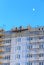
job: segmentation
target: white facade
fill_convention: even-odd
[[[7,32],[4,33],[4,37],[1,33],[0,38],[0,65],[44,65],[44,32],[43,28],[41,28],[42,30],[39,29],[38,31],[38,28],[34,29],[31,30],[31,31],[27,29],[21,30],[23,31],[19,30]]]
[[[26,58],[27,48],[26,49],[28,42],[27,44],[26,37],[15,37],[17,38],[12,38],[11,43],[11,61],[10,65],[25,65],[25,64],[27,60]],[[28,53],[29,53],[29,52],[28,51]]]
[[[20,37],[12,38],[11,43],[11,60],[10,65],[41,65],[39,64],[44,65],[44,40],[43,39],[39,39],[39,37],[36,38],[36,36],[35,36],[36,40],[34,40],[34,37],[24,36],[26,37]],[[39,36],[42,37],[44,36]],[[43,44],[43,48],[42,46]],[[31,38],[33,39],[30,39]]]

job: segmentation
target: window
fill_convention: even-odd
[[[31,37],[27,37],[27,39],[28,41],[34,39]]]
[[[20,63],[16,63],[16,65],[20,65]]]
[[[39,37],[39,39],[44,39],[44,36],[40,36],[42,37]]]
[[[31,58],[32,56],[32,54],[27,54],[26,56],[27,58]]]
[[[21,46],[17,46],[16,48],[17,50],[21,50]]]
[[[19,59],[20,59],[20,54],[16,54],[16,58]]]
[[[37,35],[41,32],[37,31],[34,31],[33,34],[37,34]]]
[[[44,45],[42,44],[41,43],[39,47],[41,48],[44,48]]]
[[[37,37],[33,37],[33,40],[37,40]]]
[[[44,65],[43,62],[39,62],[39,65]]]
[[[10,63],[4,63],[1,65],[10,65]]]
[[[44,54],[39,54],[39,57],[43,57],[44,55]]]
[[[27,62],[26,65],[32,65],[32,62]]]
[[[11,40],[5,40],[5,43],[11,43]]]
[[[0,36],[1,39],[3,37],[1,36]]]
[[[31,49],[32,47],[31,43],[30,45],[29,43],[27,46],[27,49]]]
[[[17,38],[16,40],[17,42],[21,42],[21,38]]]
[[[44,28],[41,29],[44,30]]]
[[[5,49],[7,52],[10,52],[11,48],[10,46],[6,46]]]
[[[39,29],[40,31],[40,28]]]
[[[5,56],[4,60],[5,59],[9,59],[10,61],[10,56]]]

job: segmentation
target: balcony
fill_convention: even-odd
[[[1,65],[3,63],[1,62],[0,62]]]
[[[35,61],[39,60],[39,57],[35,58],[34,57],[26,60],[31,61]]]
[[[2,57],[4,56],[0,56],[0,59],[4,58]]]
[[[4,50],[0,50],[0,54],[2,52],[4,52]]]
[[[1,59],[0,62],[0,64],[6,63],[10,63],[10,61],[6,59],[5,61],[5,59]]]
[[[5,46],[2,44],[0,44],[0,47]]]
[[[0,36],[4,36],[5,35],[0,33]]]
[[[0,42],[3,42],[3,39],[0,38]]]

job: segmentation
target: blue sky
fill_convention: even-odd
[[[44,26],[44,0],[0,0],[0,26],[1,28],[5,28],[7,30],[11,29],[12,27],[16,27],[17,25],[17,27],[21,26],[21,25],[25,27],[25,26],[30,25],[33,27],[38,26],[36,25],[40,26]],[[35,10],[33,12],[33,7]]]

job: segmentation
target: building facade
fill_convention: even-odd
[[[44,65],[44,27],[31,28],[31,27],[24,28],[20,27],[21,28],[15,28],[9,31],[7,31],[1,30],[0,33],[0,65]]]

